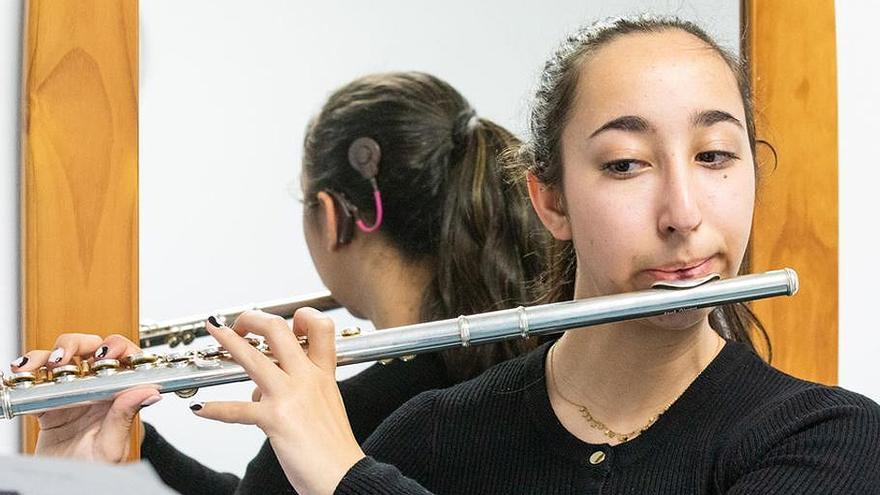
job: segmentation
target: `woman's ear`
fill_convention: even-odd
[[[333,251],[341,247],[338,238],[338,234],[340,227],[336,210],[338,207],[331,195],[324,191],[317,192],[318,207],[323,219],[323,228],[321,234],[322,243],[328,252]]]
[[[532,172],[527,172],[527,184],[531,202],[538,216],[544,225],[557,240],[572,240],[572,234],[569,219],[564,209],[564,201],[560,188],[549,186],[540,181]]]

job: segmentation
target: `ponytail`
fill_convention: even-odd
[[[381,193],[382,227],[371,235],[382,235],[404,259],[432,266],[432,278],[423,296],[420,321],[431,321],[530,304],[533,284],[543,267],[538,253],[547,234],[532,209],[522,181],[510,180],[501,160],[508,150],[520,145],[513,135],[498,125],[478,117],[468,102],[452,86],[429,74],[414,72],[397,72],[364,76],[336,90],[309,126],[304,141],[303,165],[308,184],[307,197],[323,189],[342,193],[364,218],[379,217],[372,185],[348,160],[352,141],[366,136],[378,145],[380,157],[375,183]],[[457,381],[475,376],[489,366],[535,347],[533,340],[471,347],[442,353],[449,379]]]
[[[451,167],[446,185],[434,279],[425,295],[422,319],[427,321],[514,307],[532,302],[530,288],[543,267],[539,252],[544,231],[532,209],[522,181],[511,180],[501,160],[508,150],[518,145],[518,141],[506,130],[488,120],[471,117],[466,125],[460,158]],[[535,339],[488,344],[470,349],[456,349],[442,353],[450,377],[457,381],[473,377],[492,365],[535,348]]]

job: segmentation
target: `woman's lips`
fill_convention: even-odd
[[[701,277],[713,272],[713,262],[714,256],[692,263],[682,264],[682,268],[665,268],[649,269],[644,271],[652,278],[657,281],[668,280],[680,280]]]

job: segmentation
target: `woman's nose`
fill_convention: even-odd
[[[661,209],[658,226],[661,235],[682,234],[687,234],[697,229],[702,222],[702,214],[699,203],[700,194],[696,189],[696,180],[687,172],[686,167],[682,167],[677,170],[670,172],[665,179],[666,183],[660,199],[661,203]]]

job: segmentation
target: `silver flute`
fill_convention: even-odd
[[[342,365],[400,357],[464,346],[477,345],[509,339],[545,335],[583,327],[784,295],[794,295],[798,289],[798,278],[793,270],[788,268],[759,274],[747,275],[721,280],[715,274],[695,280],[659,282],[650,289],[635,292],[490,312],[439,321],[416,324],[362,334],[357,330],[344,331],[336,343],[338,364]],[[199,388],[248,380],[247,374],[222,347],[214,346],[199,350],[161,356],[143,353],[130,356],[122,360],[106,359],[62,366],[36,373],[22,372],[6,377],[0,384],[0,419],[111,399],[122,391],[137,387],[156,387],[161,393],[174,392],[184,397],[192,396]],[[251,344],[271,357],[271,351],[263,340],[250,338]]]
[[[323,311],[333,310],[342,307],[333,298],[329,292],[325,291],[291,298],[269,301],[227,309],[210,315],[198,315],[159,322],[141,322],[139,332],[140,348],[147,348],[165,344],[173,348],[181,344],[187,345],[197,338],[209,335],[205,327],[205,322],[208,316],[215,316],[220,323],[225,324],[233,322],[237,316],[246,311],[256,309],[286,318],[291,318],[297,309],[304,307],[310,307]]]

